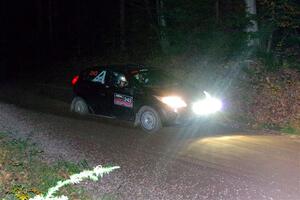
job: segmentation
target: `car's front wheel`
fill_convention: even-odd
[[[139,123],[142,129],[147,132],[150,133],[154,133],[161,129],[162,125],[162,123],[159,115],[157,111],[154,109],[148,106],[143,106],[140,110],[138,114],[139,118]]]
[[[79,97],[75,97],[72,102],[71,107],[71,111],[72,111],[81,115],[85,115],[89,113],[88,105],[87,104],[84,99],[83,99]]]

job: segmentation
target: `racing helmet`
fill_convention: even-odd
[[[119,74],[117,77],[117,85],[120,87],[125,87],[128,83],[125,76],[123,74]]]

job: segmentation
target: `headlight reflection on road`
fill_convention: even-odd
[[[226,136],[212,137],[204,138],[200,140],[196,141],[199,143],[211,143],[225,141],[235,140],[237,139],[239,140],[247,138],[245,136],[237,135],[233,135],[231,136]]]
[[[210,137],[200,138],[190,143],[187,148],[186,153],[190,153],[190,154],[195,156],[202,155],[201,152],[203,153],[214,152],[222,152],[225,150],[227,151],[231,149],[235,149],[237,148],[236,144],[238,144],[241,142],[245,142],[249,140],[249,137],[240,135],[227,135],[225,136],[218,136]],[[239,148],[239,150],[237,152],[241,150]]]

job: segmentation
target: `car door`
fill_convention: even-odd
[[[110,87],[108,84],[108,80],[109,78],[107,70],[99,68],[100,69],[92,70],[89,72],[92,78],[90,78],[89,83],[89,98],[90,104],[95,114],[102,115],[110,116],[111,114],[110,96],[108,95],[112,93],[108,91],[112,89]]]
[[[126,76],[122,73],[113,71],[115,72],[112,72],[112,79],[113,91],[111,95],[112,97],[112,112],[115,117],[126,120],[133,120],[134,118],[134,102],[135,100],[133,90],[126,79],[127,83],[128,84],[122,85],[120,85],[118,78]]]

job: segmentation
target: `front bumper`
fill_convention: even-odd
[[[168,109],[163,109],[161,113],[162,113],[162,120],[163,124],[168,125],[188,125],[193,123],[197,123],[209,121],[211,120],[212,116],[203,116],[195,114],[191,109],[192,108],[188,108],[184,109],[176,111]]]

